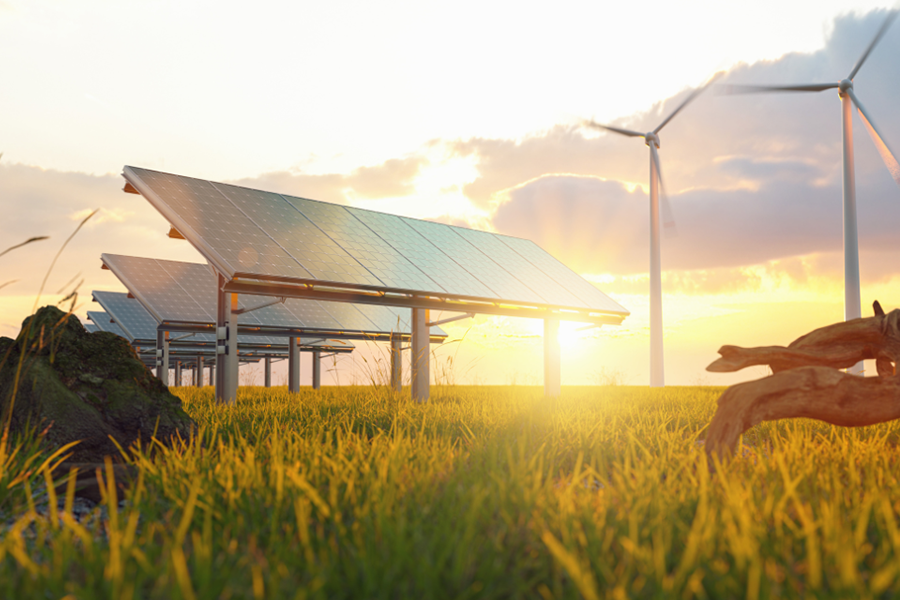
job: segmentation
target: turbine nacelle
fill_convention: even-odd
[[[649,148],[651,141],[657,149],[660,148],[660,142],[659,138],[657,134],[651,131],[644,135],[645,143]]]
[[[839,94],[842,98],[849,91],[847,90],[852,90],[853,86],[853,81],[849,79],[845,79],[840,81],[838,86]]]

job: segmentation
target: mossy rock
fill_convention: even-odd
[[[179,398],[170,393],[142,362],[126,340],[109,332],[88,333],[74,315],[68,316],[56,307],[46,306],[25,320],[16,340],[0,337],[0,422],[4,422],[9,415],[16,374],[21,359],[22,366],[12,412],[11,431],[46,430],[44,440],[55,447],[79,440],[69,460],[79,462],[102,462],[104,456],[118,456],[119,452],[111,437],[124,449],[137,442],[147,445],[153,437],[167,445],[179,437],[186,438],[191,435],[195,423],[184,411]]]

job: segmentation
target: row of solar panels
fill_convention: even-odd
[[[341,287],[457,298],[522,305],[598,312],[623,317],[629,314],[626,309],[529,240],[354,208],[126,166],[123,173],[133,190],[141,194],[229,280],[237,277],[294,283],[318,283]]]
[[[210,324],[215,322],[217,278],[207,265],[107,254],[103,254],[101,258],[105,266],[111,270],[146,310],[135,316],[148,325],[175,321]],[[300,299],[287,299],[283,302],[238,315],[238,325],[311,329],[336,333],[347,332],[389,334],[393,332],[406,334],[410,332],[409,311],[385,306],[361,305]],[[251,308],[278,299],[260,296],[252,297],[239,297],[239,309]],[[447,337],[440,328],[434,328],[433,335]],[[98,300],[103,297],[103,292],[94,292]]]

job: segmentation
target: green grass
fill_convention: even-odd
[[[211,389],[176,389],[200,427],[197,438],[174,449],[132,457],[141,474],[124,511],[109,510],[109,519],[86,529],[65,518],[59,525],[40,518],[34,525],[23,493],[18,496],[24,516],[14,529],[0,533],[0,598],[13,598],[429,598],[675,598],[890,597],[900,590],[900,472],[895,445],[900,436],[897,423],[849,431],[807,420],[766,424],[748,432],[739,456],[710,474],[700,440],[722,388],[673,387],[660,390],[631,387],[564,388],[560,400],[543,399],[541,389],[522,387],[447,387],[434,389],[431,403],[420,406],[380,388],[352,387],[289,394],[283,389],[241,388],[236,407],[215,406]]]

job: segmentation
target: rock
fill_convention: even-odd
[[[29,428],[44,432],[44,442],[55,448],[79,439],[68,460],[79,463],[102,463],[104,456],[119,457],[120,452],[110,437],[126,449],[137,441],[147,446],[154,435],[166,446],[179,437],[188,438],[192,433],[195,423],[184,411],[179,398],[171,394],[141,361],[125,339],[107,332],[88,333],[75,316],[68,316],[56,307],[46,306],[25,320],[16,340],[0,337],[0,423],[4,423],[9,413],[16,371],[24,352],[23,368],[12,410],[11,432],[24,432]]]

